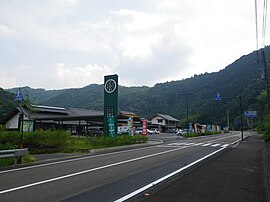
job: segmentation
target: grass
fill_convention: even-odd
[[[57,130],[59,131],[37,131],[30,133],[23,133],[23,147],[28,148],[31,155],[23,157],[23,162],[31,162],[35,161],[33,154],[52,153],[62,152],[65,153],[75,153],[88,151],[92,149],[110,147],[126,145],[142,143],[147,142],[147,137],[139,135],[134,136],[124,135],[120,135],[116,137],[105,136],[93,137],[95,136],[83,137],[76,137],[71,135],[70,132],[63,131]],[[16,149],[20,143],[20,133],[15,131],[5,131],[0,126],[0,150],[11,149]],[[0,159],[0,166],[13,165],[14,159],[7,158],[5,159]]]
[[[262,137],[265,142],[266,142],[270,141],[270,115],[266,115],[265,117],[264,115],[264,119],[263,124],[261,128],[257,128],[263,133],[263,136]]]
[[[192,137],[205,136],[219,134],[215,132],[211,132],[207,131],[208,132],[200,133],[194,133],[192,132],[181,135],[184,137]]]

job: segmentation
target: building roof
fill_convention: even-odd
[[[140,117],[138,116],[134,113],[129,111],[125,111],[121,110],[120,112],[119,110],[119,115],[121,115],[131,117]]]
[[[31,105],[27,106],[23,106],[15,108],[9,115],[2,120],[2,123],[5,124],[8,120],[21,111],[23,111],[23,114],[30,119],[41,120],[60,120],[58,121],[65,120],[77,120],[98,121],[103,121],[103,111],[99,111],[86,109],[70,108],[54,107],[48,106],[34,105]]]
[[[158,113],[158,114],[154,117],[159,116],[169,121],[172,121],[179,122],[179,120],[169,115],[161,114]]]

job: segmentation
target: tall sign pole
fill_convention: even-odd
[[[115,137],[117,133],[118,104],[118,75],[114,74],[116,75],[110,75],[104,76],[104,134],[113,137]]]
[[[241,120],[240,119],[241,125],[240,124],[241,129],[241,138],[242,142],[244,140],[243,129],[243,110],[242,99],[242,95],[240,94],[239,96],[235,97],[224,97],[227,99],[233,99],[237,98],[239,102],[240,112],[240,118]],[[222,101],[223,98],[220,93],[217,93],[215,97],[215,100],[218,101]]]
[[[21,114],[19,118],[19,122],[20,124],[19,123],[20,139],[20,143],[19,148],[23,148],[23,133],[24,117],[24,112],[20,104],[20,102],[24,100],[23,95],[20,88],[19,88],[16,93],[14,99],[14,100],[18,102],[18,105],[20,109],[22,114]]]

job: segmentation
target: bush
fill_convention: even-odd
[[[265,131],[264,132],[263,137],[264,141],[269,141],[270,139],[270,115],[268,115],[264,117],[264,122],[263,126]]]
[[[217,134],[219,133],[207,131],[203,133],[202,132],[200,133],[195,133],[191,132],[189,133],[183,134],[183,137],[193,137],[204,136]]]
[[[264,142],[265,140],[266,142],[270,140],[270,131],[266,131],[263,135]]]
[[[133,136],[125,135],[118,135],[120,136],[112,137],[108,136],[92,137],[88,138],[88,139],[91,145],[95,148],[110,147],[126,145],[135,144],[140,143],[147,142],[148,138],[144,136],[138,135]]]
[[[62,131],[58,130],[56,131],[37,131],[29,133],[25,132],[23,134],[23,146],[29,148],[30,153],[45,153],[66,152],[83,151],[95,148],[101,148],[117,146],[133,144],[141,143],[147,141],[147,137],[142,136],[138,135],[135,136],[123,135],[115,137],[106,136],[92,137],[77,137],[71,136],[70,132]],[[20,143],[21,135],[19,132],[13,131],[0,131],[0,149],[13,149],[17,148]]]
[[[25,146],[31,148],[37,149],[42,148],[53,148],[57,150],[61,150],[69,145],[70,139],[71,134],[68,132],[57,130],[55,131],[37,131],[30,133],[24,133],[24,138],[23,136],[24,144]]]

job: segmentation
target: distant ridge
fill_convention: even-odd
[[[168,114],[184,122],[186,118],[186,96],[182,94],[188,93],[193,94],[188,97],[189,103],[189,113],[190,121],[197,121],[201,123],[216,123],[225,125],[226,121],[226,112],[230,111],[231,121],[235,125],[239,111],[238,103],[236,99],[225,99],[219,102],[214,100],[214,97],[218,91],[224,97],[235,97],[241,94],[243,95],[243,102],[244,110],[258,110],[259,116],[263,106],[258,102],[257,97],[262,93],[265,88],[264,81],[261,77],[261,65],[257,63],[257,57],[255,52],[243,56],[219,72],[199,74],[184,80],[174,81],[163,83],[159,83],[152,87],[142,86],[144,87],[129,87],[119,86],[119,109],[133,112],[137,114],[149,118],[158,113]],[[57,90],[33,89],[29,87],[25,87],[21,88],[23,94],[29,98],[34,104],[49,105],[61,107],[68,107],[85,108],[97,110],[103,110],[103,85],[92,84],[81,88],[77,88]],[[270,59],[270,47],[266,47],[265,51]],[[14,88],[7,91],[14,92],[18,89]]]

